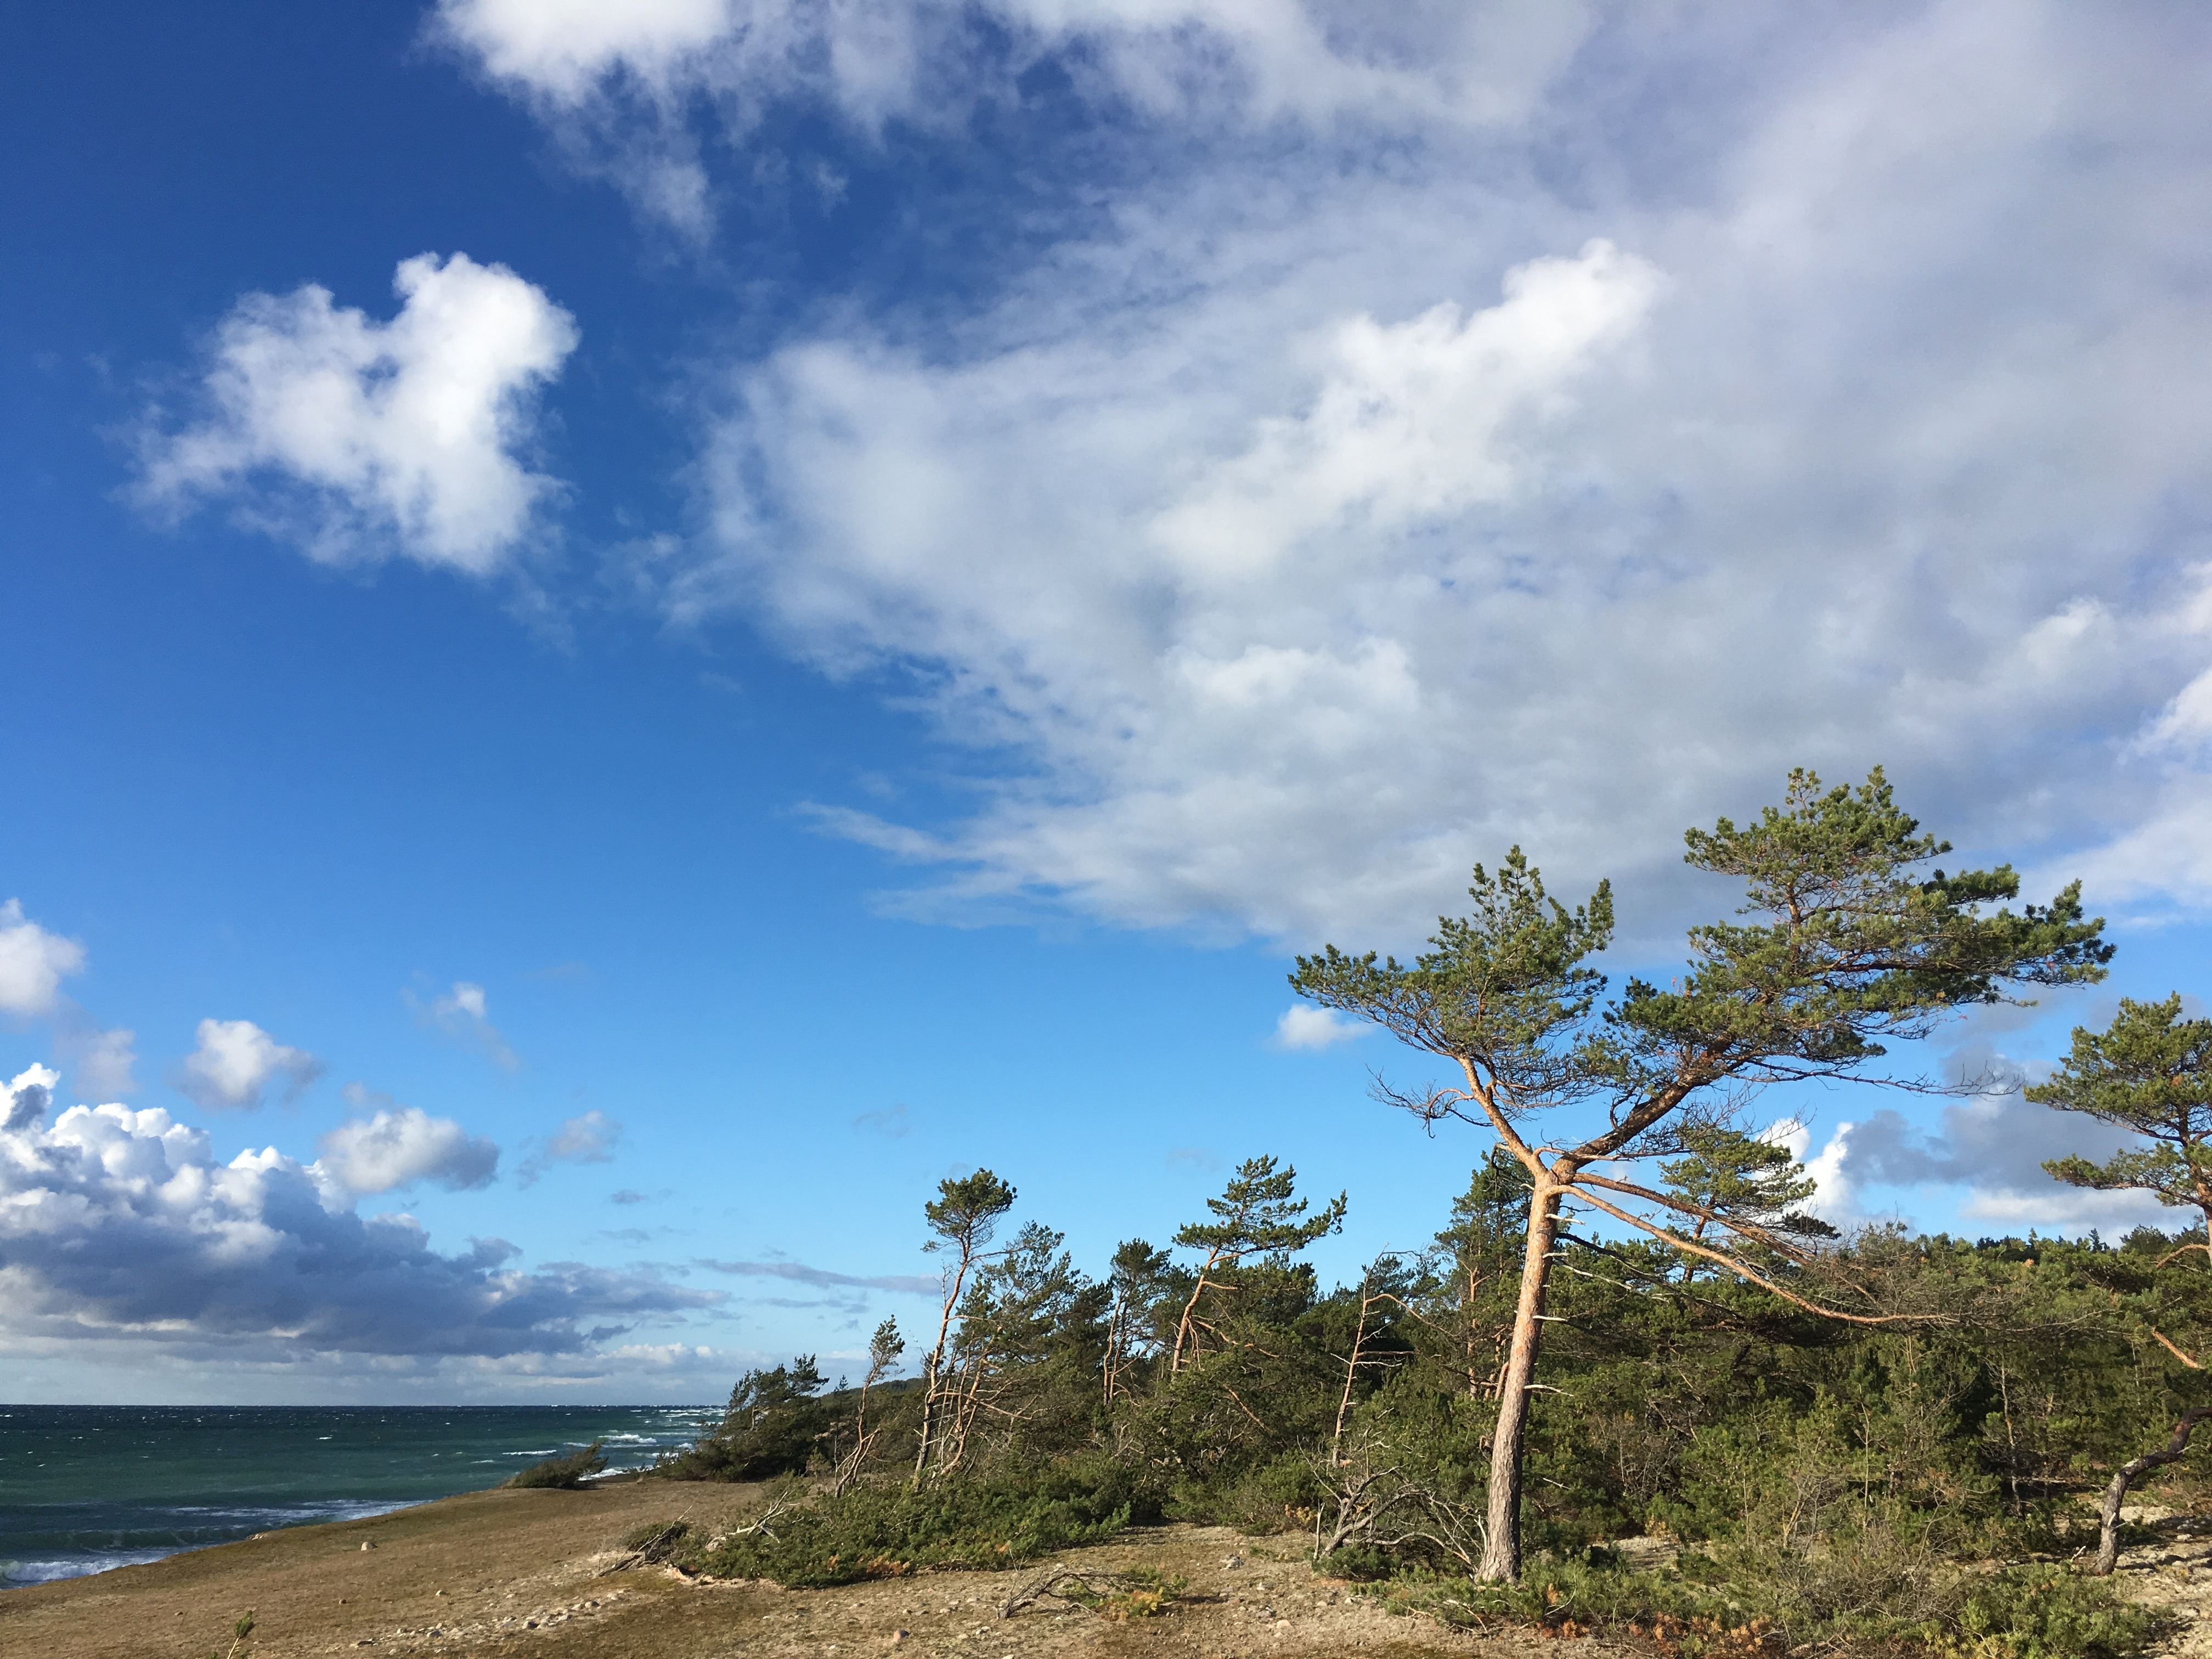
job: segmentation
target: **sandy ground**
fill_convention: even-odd
[[[824,1590],[787,1591],[769,1584],[700,1583],[661,1567],[615,1571],[622,1537],[641,1522],[681,1517],[712,1530],[757,1501],[750,1488],[635,1482],[574,1492],[492,1491],[455,1498],[368,1520],[289,1529],[90,1577],[0,1592],[0,1653],[14,1659],[196,1659],[229,1655],[233,1622],[250,1608],[258,1623],[244,1652],[254,1656],[527,1656],[529,1659],[720,1659],[723,1656],[929,1655],[988,1659],[1158,1655],[1220,1659],[1356,1655],[1380,1659],[1534,1659],[1630,1653],[1626,1644],[1515,1635],[1480,1638],[1385,1611],[1306,1565],[1298,1540],[1253,1540],[1227,1529],[1182,1526],[1133,1529],[1115,1541],[1000,1573],[937,1573]],[[2158,1651],[2174,1659],[2212,1659],[2212,1521],[2150,1516],[2162,1537],[2122,1557],[2123,1590],[2172,1613],[2180,1622]],[[1144,1567],[1187,1579],[1183,1597],[1162,1616],[1119,1621],[1049,1600],[1004,1617],[1006,1601],[1053,1566],[1110,1571]]]
[[[2153,1650],[2176,1659],[2212,1659],[2212,1519],[2198,1519],[2155,1511],[2142,1516],[2163,1534],[2158,1542],[2122,1552],[2117,1573],[2123,1593],[2160,1610],[2175,1621],[2170,1636]]]
[[[258,1622],[246,1650],[254,1656],[509,1655],[539,1659],[704,1659],[722,1656],[924,1654],[991,1659],[1036,1656],[1391,1656],[1548,1655],[1559,1659],[1594,1644],[1468,1637],[1419,1619],[1395,1617],[1309,1570],[1295,1540],[1252,1540],[1225,1529],[1176,1527],[1133,1530],[1117,1541],[1002,1573],[938,1573],[826,1590],[786,1591],[762,1583],[697,1583],[662,1568],[603,1572],[620,1557],[617,1541],[639,1522],[681,1516],[711,1528],[751,1501],[746,1488],[647,1483],[572,1492],[497,1491],[466,1495],[364,1521],[295,1528],[89,1577],[0,1592],[0,1654],[40,1659],[198,1659],[229,1651],[232,1623],[250,1608]],[[1002,1618],[1002,1604],[1053,1565],[1108,1570],[1144,1566],[1188,1578],[1185,1598],[1163,1616],[1120,1621],[1049,1602]]]

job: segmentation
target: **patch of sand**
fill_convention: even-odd
[[[1382,1659],[1547,1654],[1558,1659],[1587,1644],[1518,1637],[1480,1638],[1398,1616],[1310,1571],[1295,1540],[1252,1540],[1224,1528],[1134,1528],[1115,1541],[1000,1573],[931,1573],[827,1590],[786,1591],[769,1584],[701,1583],[656,1567],[609,1573],[624,1534],[644,1522],[681,1517],[712,1529],[757,1501],[750,1488],[641,1481],[577,1492],[501,1490],[465,1495],[366,1520],[290,1529],[88,1577],[0,1592],[0,1652],[46,1659],[200,1659],[228,1650],[233,1621],[251,1608],[258,1624],[246,1649],[258,1659],[305,1659],[305,1656],[495,1656],[501,1659],[738,1659],[738,1656],[923,1655],[992,1659],[1162,1655],[1201,1659],[1357,1655]],[[1142,1567],[1187,1578],[1186,1597],[1162,1616],[1120,1622],[1050,1601],[1002,1618],[1004,1603],[1054,1565],[1111,1571]]]

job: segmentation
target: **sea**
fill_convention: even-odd
[[[102,1571],[282,1527],[371,1516],[444,1496],[495,1486],[535,1461],[600,1440],[612,1471],[645,1467],[720,1420],[720,1408],[697,1407],[262,1408],[18,1406],[0,1406],[0,1589]]]

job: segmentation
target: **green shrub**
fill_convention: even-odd
[[[1949,1659],[2123,1659],[2141,1652],[2159,1631],[2154,1616],[2119,1599],[2109,1583],[2054,1565],[2012,1566],[1985,1577],[1950,1571],[1923,1583],[1911,1594],[1814,1609],[1799,1579],[1760,1577],[1692,1554],[1682,1557],[1681,1570],[1626,1571],[1607,1563],[1611,1552],[1592,1552],[1592,1559],[1540,1564],[1516,1585],[1480,1583],[1414,1573],[1377,1584],[1370,1591],[1395,1610],[1419,1610],[1462,1626],[1536,1626],[1561,1637],[1607,1630],[1688,1656],[1752,1656],[1817,1643],[1825,1651],[1932,1652]],[[1834,1574],[1856,1571],[1839,1556],[1818,1579],[1822,1589],[1835,1589]],[[1901,1615],[1899,1606],[1911,1605],[1917,1616]]]
[[[2121,1659],[2141,1651],[2157,1632],[2156,1620],[2146,1609],[2120,1601],[2107,1581],[2087,1577],[2053,1565],[2012,1567],[1971,1583],[1954,1613],[1923,1629],[1923,1638],[1940,1653],[1965,1659]]]
[[[725,1538],[694,1559],[702,1569],[725,1577],[766,1577],[789,1587],[819,1587],[902,1575],[922,1567],[994,1568],[1074,1546],[1104,1541],[1128,1524],[1129,1504],[1120,1493],[1044,1479],[1029,1482],[946,1482],[913,1494],[902,1489],[857,1487],[836,1498],[821,1496],[769,1518],[755,1530]]]
[[[513,1488],[554,1488],[574,1489],[582,1486],[589,1478],[604,1471],[608,1463],[601,1450],[602,1443],[596,1439],[588,1445],[570,1453],[549,1458],[522,1470],[504,1484]]]
[[[1724,1586],[1703,1584],[1674,1571],[1631,1571],[1575,1559],[1536,1565],[1516,1584],[1498,1584],[1415,1573],[1376,1586],[1372,1592],[1395,1610],[1422,1610],[1450,1624],[1480,1628],[1504,1625],[1537,1626],[1557,1636],[1573,1637],[1600,1630],[1617,1631],[1687,1655],[1747,1654],[1779,1645],[1771,1620]]]
[[[653,1472],[661,1478],[690,1480],[753,1481],[804,1471],[816,1456],[837,1414],[834,1401],[823,1396],[827,1384],[812,1355],[801,1355],[787,1366],[748,1370],[733,1388],[723,1421],[690,1447],[659,1464]]]

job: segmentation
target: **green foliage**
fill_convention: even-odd
[[[1702,1052],[1732,1072],[1747,1064],[1778,1075],[1823,1074],[1881,1054],[1881,1036],[1926,1036],[1942,1012],[1964,1004],[2007,1001],[2010,985],[2062,985],[2099,979],[2113,948],[2101,939],[2101,922],[2084,920],[2075,883],[2046,906],[1982,914],[1986,904],[2017,897],[2019,881],[2009,867],[1921,876],[1921,867],[1950,849],[1898,807],[1879,768],[1861,786],[1822,791],[1812,772],[1792,771],[1783,806],[1764,808],[1757,822],[1740,828],[1727,818],[1686,836],[1687,864],[1744,882],[1752,924],[1711,923],[1690,929],[1692,973],[1675,991],[1634,987],[1617,1017],[1643,1055]]]
[[[906,1348],[905,1340],[899,1331],[895,1317],[887,1317],[879,1323],[872,1335],[869,1348],[869,1365],[865,1386],[871,1386],[890,1373]]]
[[[733,1389],[722,1423],[685,1452],[661,1466],[657,1473],[669,1479],[756,1480],[805,1469],[830,1427],[833,1410],[820,1396],[826,1384],[812,1355],[803,1355],[784,1366],[746,1371]]]
[[[1948,848],[1899,808],[1879,768],[1862,786],[1824,790],[1810,771],[1792,772],[1783,802],[1742,827],[1726,818],[1686,835],[1686,862],[1743,884],[1742,920],[1692,927],[1687,969],[1666,988],[1632,978],[1611,1002],[1586,959],[1608,942],[1613,913],[1607,888],[1574,912],[1551,897],[1517,848],[1495,877],[1477,866],[1468,917],[1440,919],[1431,951],[1409,966],[1329,947],[1298,960],[1290,982],[1303,996],[1377,1023],[1414,1048],[1457,1062],[1461,1080],[1411,1093],[1377,1091],[1431,1123],[1453,1116],[1488,1127],[1532,1179],[1528,1244],[1509,1354],[1495,1376],[1499,1405],[1483,1577],[1518,1575],[1534,1368],[1553,1310],[1556,1229],[1565,1206],[1580,1204],[1802,1307],[1881,1323],[1917,1316],[1870,1296],[1864,1280],[1821,1273],[1812,1243],[1825,1230],[1792,1207],[1809,1192],[1792,1159],[1747,1133],[1737,1117],[1749,1092],[1766,1085],[1833,1077],[1887,1081],[1871,1069],[1888,1039],[1927,1037],[1949,1010],[2011,999],[2015,988],[2100,979],[2112,951],[2069,886],[2046,906],[1991,909],[2019,892],[2010,868],[1950,873],[1928,866]],[[1522,1134],[1533,1115],[1595,1098],[1606,1117],[1582,1137]],[[1662,1158],[1662,1185],[1635,1178],[1635,1159]]]
[[[232,1644],[227,1651],[222,1649],[211,1650],[209,1659],[244,1659],[247,1652],[246,1641],[257,1626],[254,1611],[249,1610],[234,1622]]]
[[[2120,1659],[2141,1652],[2158,1632],[2158,1620],[2145,1608],[2119,1601],[2106,1581],[2085,1578],[2053,1565],[2009,1567],[1989,1577],[1969,1580],[1954,1610],[1923,1626],[1920,1633],[1935,1652],[1963,1659]]]
[[[1011,1209],[1017,1198],[1016,1190],[988,1170],[981,1170],[965,1177],[946,1179],[940,1183],[939,1196],[924,1205],[927,1224],[935,1237],[924,1247],[928,1249],[974,1248],[988,1241],[997,1221]]]
[[[1689,1219],[1689,1237],[1700,1241],[1715,1224],[1738,1223],[1753,1230],[1777,1231],[1804,1238],[1837,1237],[1834,1227],[1796,1208],[1815,1196],[1817,1188],[1787,1147],[1711,1121],[1691,1121],[1676,1132],[1682,1154],[1660,1165],[1671,1205]]]
[[[570,1453],[556,1455],[527,1467],[505,1483],[508,1487],[572,1489],[582,1487],[590,1478],[605,1471],[608,1462],[601,1450],[602,1443],[596,1439],[588,1445]]]
[[[722,1577],[769,1578],[789,1587],[816,1587],[901,1576],[926,1567],[998,1568],[1060,1549],[1108,1540],[1128,1523],[1129,1498],[1113,1486],[1091,1486],[1062,1473],[1042,1472],[1020,1480],[936,1482],[915,1492],[901,1488],[858,1487],[836,1498],[823,1496],[775,1516],[754,1531],[729,1536],[693,1559],[698,1566]]]
[[[1109,1591],[1100,1592],[1080,1583],[1054,1590],[1060,1598],[1117,1621],[1162,1616],[1169,1613],[1188,1588],[1188,1578],[1137,1564],[1112,1575],[1116,1583]]]
[[[1477,864],[1468,891],[1474,907],[1468,918],[1441,918],[1430,950],[1407,966],[1371,951],[1355,956],[1327,945],[1319,955],[1297,957],[1291,988],[1322,1006],[1374,1020],[1413,1047],[1468,1064],[1513,1107],[1557,1103],[1589,1092],[1602,1066],[1588,1024],[1606,981],[1583,960],[1607,947],[1613,927],[1610,884],[1601,884],[1587,904],[1571,911],[1546,892],[1540,873],[1515,846],[1495,876]]]
[[[1663,1652],[1702,1656],[1773,1654],[1806,1645],[1873,1652],[1917,1649],[1953,1659],[2121,1659],[2139,1653],[2158,1632],[2158,1621],[2143,1609],[2118,1600],[2108,1583],[2045,1564],[2008,1568],[1990,1574],[1945,1571],[1899,1595],[1893,1587],[1850,1606],[1808,1607],[1800,1583],[1735,1568],[1723,1577],[1713,1559],[1691,1556],[1668,1570],[1628,1571],[1607,1551],[1539,1564],[1516,1585],[1413,1574],[1378,1587],[1376,1593],[1395,1607],[1425,1611],[1451,1624],[1478,1628],[1503,1624],[1538,1626],[1562,1637],[1605,1632],[1636,1638]],[[1840,1559],[1830,1564],[1865,1595],[1868,1572]]]
[[[2112,1023],[2100,1034],[2076,1028],[2069,1054],[2046,1082],[2026,1090],[2028,1100],[2087,1115],[2151,1139],[2152,1146],[2123,1151],[2101,1166],[2077,1156],[2046,1162],[2044,1167],[2057,1179],[2094,1189],[2143,1189],[2169,1206],[2197,1206],[2212,1218],[2212,1019],[2184,1020],[2179,992],[2161,1002],[2147,1004],[2123,999]]]
[[[1681,1572],[1625,1571],[1612,1559],[1602,1554],[1541,1562],[1517,1583],[1480,1583],[1460,1577],[1409,1573],[1376,1591],[1393,1609],[1425,1611],[1450,1625],[1480,1629],[1502,1625],[1534,1626],[1564,1638],[1608,1632],[1644,1638],[1658,1648],[1690,1655],[1756,1654],[1772,1647],[1773,1624],[1729,1590]]]
[[[1177,1231],[1172,1242],[1178,1247],[1206,1252],[1210,1264],[1235,1265],[1253,1255],[1286,1257],[1340,1229],[1347,1200],[1341,1194],[1318,1214],[1307,1218],[1310,1200],[1294,1197],[1296,1170],[1263,1154],[1241,1164],[1219,1197],[1205,1200],[1215,1218],[1212,1223],[1190,1223]]]

